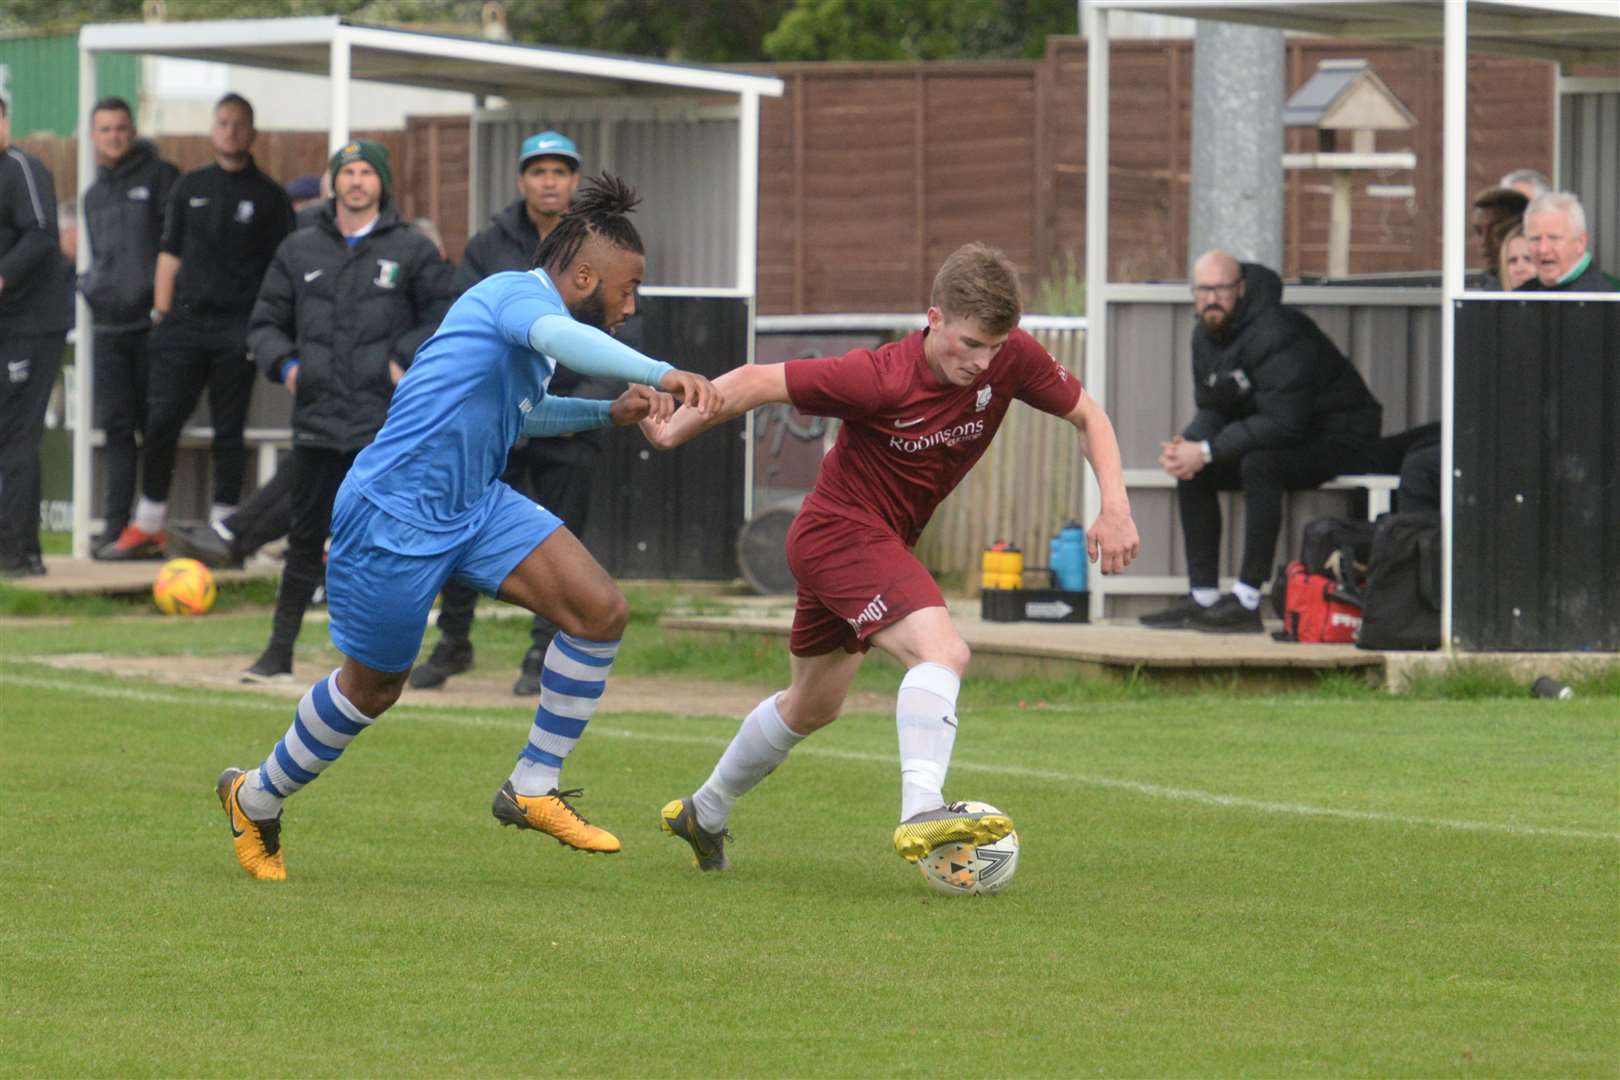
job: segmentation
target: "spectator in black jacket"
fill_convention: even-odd
[[[95,547],[115,541],[129,522],[134,497],[138,461],[136,437],[146,423],[148,352],[155,269],[169,196],[179,170],[159,157],[153,143],[138,138],[129,104],[120,97],[98,100],[90,115],[90,135],[98,165],[97,178],[84,195],[82,215],[91,247],[91,267],[78,283],[94,319],[93,398],[96,425],[103,430],[107,484],[103,508],[104,534]]]
[[[1282,286],[1276,273],[1258,264],[1241,264],[1226,252],[1211,251],[1196,261],[1192,286],[1198,321],[1192,339],[1196,415],[1181,435],[1162,445],[1160,465],[1175,478],[1191,588],[1190,595],[1167,609],[1141,617],[1145,625],[1163,628],[1189,627],[1212,632],[1261,632],[1260,590],[1269,573],[1281,521],[1283,491],[1311,488],[1343,472],[1364,471],[1379,435],[1382,409],[1355,368],[1307,316],[1280,303]],[[1231,596],[1219,596],[1218,559],[1222,524],[1217,492],[1241,489],[1244,494],[1245,537],[1239,578]]]
[[[243,676],[247,682],[291,675],[293,648],[305,610],[323,576],[322,560],[337,491],[359,451],[369,444],[384,422],[394,388],[410,364],[418,346],[432,335],[453,299],[451,271],[432,242],[400,219],[388,200],[392,180],[388,152],[380,144],[361,141],[344,146],[330,161],[335,195],[314,225],[298,229],[280,245],[263,280],[250,320],[249,343],[259,368],[293,394],[293,446],[287,467],[293,512],[286,559],[267,648]]]
[[[154,280],[153,320],[158,324],[149,341],[148,424],[144,435],[142,489],[132,523],[97,553],[101,559],[161,558],[169,492],[181,430],[206,388],[213,434],[213,521],[227,517],[240,496],[246,456],[243,433],[254,381],[245,343],[248,317],[267,265],[294,223],[290,203],[281,186],[258,169],[249,151],[256,136],[251,105],[239,95],[229,93],[217,103],[210,135],[216,163],[184,174],[172,188]]]
[[[1519,287],[1523,291],[1620,292],[1613,279],[1596,267],[1590,248],[1584,209],[1576,196],[1567,192],[1548,192],[1535,198],[1526,209],[1524,219],[1525,234],[1530,243],[1536,266],[1536,276]]]
[[[491,223],[469,242],[458,275],[459,292],[496,272],[531,269],[539,241],[550,233],[569,206],[578,184],[581,161],[574,142],[558,132],[546,131],[527,138],[520,149],[518,189],[521,197],[491,218]],[[604,432],[597,430],[558,438],[521,440],[510,452],[503,480],[558,515],[577,537],[584,534],[591,492],[592,466],[601,448]],[[444,589],[437,624],[441,637],[427,660],[412,671],[409,684],[417,689],[441,687],[450,676],[472,668],[473,652],[470,636],[478,593],[471,588],[451,581]],[[547,618],[536,614],[531,629],[531,646],[522,660],[513,693],[522,696],[539,694],[542,665],[556,628]],[[569,396],[612,399],[623,387],[603,380],[587,379],[559,365],[547,392]]]
[[[72,321],[72,277],[59,245],[54,179],[38,158],[10,144],[10,101],[0,96],[0,519],[0,577],[45,574],[40,543],[40,454],[47,403],[60,371],[66,332]]]

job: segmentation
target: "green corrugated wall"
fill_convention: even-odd
[[[18,139],[40,132],[68,135],[75,133],[81,119],[78,98],[78,38],[73,34],[0,37],[0,82],[11,102],[12,136]],[[122,96],[139,110],[139,60],[134,55],[102,54],[97,61],[98,89],[100,96]]]

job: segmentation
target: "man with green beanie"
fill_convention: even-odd
[[[453,299],[452,271],[430,240],[400,218],[390,202],[391,164],[384,145],[357,140],[336,151],[328,167],[334,193],[313,224],[297,230],[280,245],[265,276],[250,318],[248,342],[260,371],[293,395],[293,446],[289,461],[292,514],[287,554],[268,646],[244,675],[244,682],[291,677],[293,650],[304,612],[323,576],[322,560],[337,491],[359,451],[370,443],[384,422],[394,387],[411,363],[417,347],[434,332]]]

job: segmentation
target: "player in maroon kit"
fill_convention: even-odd
[[[701,789],[662,808],[662,829],[689,842],[701,870],[725,870],[726,821],[736,800],[771,772],[803,738],[836,719],[866,650],[875,644],[907,668],[896,702],[901,774],[901,821],[894,834],[896,852],[913,862],[943,842],[989,843],[1012,831],[1009,817],[952,811],[942,794],[957,728],[955,704],[970,651],[951,622],[938,584],[910,551],[935,509],[984,453],[1014,398],[1073,423],[1101,488],[1101,511],[1087,533],[1090,556],[1106,574],[1123,570],[1139,553],[1139,539],[1129,509],[1116,434],[1101,406],[1029,334],[1017,329],[1021,311],[1016,272],[1001,251],[969,243],[948,257],[933,283],[927,329],[873,351],[736,368],[715,381],[726,407],[711,418],[683,407],[666,424],[641,424],[653,445],[666,449],[763,404],[789,403],[806,414],[841,418],[841,431],[788,535],[787,553],[799,590],[790,641],[792,684],[755,706]]]

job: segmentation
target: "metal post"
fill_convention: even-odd
[[[1442,441],[1441,495],[1442,547],[1441,650],[1453,651],[1453,562],[1454,420],[1456,307],[1464,291],[1467,99],[1467,0],[1455,0],[1445,5],[1443,62],[1444,66],[1443,140],[1442,279],[1444,302],[1442,309]]]
[[[745,92],[739,95],[738,124],[738,158],[737,233],[735,287],[748,295],[748,319],[749,361],[752,362],[753,317],[756,289],[759,117],[759,101],[757,93]],[[744,520],[750,520],[754,513],[754,448],[755,426],[754,413],[750,410],[745,420]]]
[[[1283,264],[1283,151],[1284,41],[1282,31],[1203,20],[1197,24],[1194,64],[1188,269],[1201,253],[1219,247],[1243,261],[1254,261],[1281,271]]]
[[[1107,397],[1107,300],[1109,221],[1109,69],[1108,10],[1086,5],[1088,50],[1087,128],[1086,277],[1087,329],[1083,380],[1088,393],[1107,410],[1110,404]],[[1085,470],[1080,519],[1089,524],[1093,508],[1100,508],[1100,490],[1093,472]],[[1091,578],[1088,605],[1090,621],[1097,622],[1105,615],[1106,585],[1100,574]]]
[[[88,559],[92,555],[90,525],[92,515],[93,481],[92,459],[94,334],[92,315],[83,295],[76,295],[75,324],[74,400],[72,418],[72,554],[75,559]],[[97,100],[96,54],[81,47],[79,54],[77,129],[78,204],[81,224],[78,241],[76,267],[80,273],[88,272],[92,256],[88,223],[85,211],[85,194],[95,179],[95,161],[86,109]]]
[[[334,31],[329,53],[329,76],[331,87],[331,115],[328,153],[333,154],[350,142],[350,91],[351,45],[345,30],[340,26]]]

